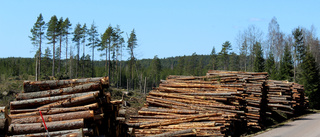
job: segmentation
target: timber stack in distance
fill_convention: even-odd
[[[178,76],[174,75],[168,76],[166,80],[162,80],[158,87],[150,91],[146,99],[145,107],[139,110],[138,115],[131,116],[130,120],[127,123],[128,126],[133,128],[133,136],[142,136],[238,136],[247,131],[255,130],[259,130],[265,127],[266,118],[270,110],[279,109],[270,103],[274,98],[269,98],[272,93],[268,94],[271,83],[268,79],[268,74],[265,72],[251,72],[223,71],[209,70],[206,76]],[[299,85],[295,83],[291,83],[291,87],[287,88],[293,98],[284,98],[282,94],[278,96],[286,100],[284,102],[290,102],[291,112],[295,113],[297,109],[302,110],[306,108],[305,99],[303,92],[303,86]],[[296,101],[289,101],[293,99]]]
[[[124,117],[119,117],[119,112],[122,102],[122,100],[111,101],[110,93],[105,91],[109,86],[108,77],[99,77],[95,78],[76,79],[64,80],[36,81],[32,82],[28,81],[24,82],[24,92],[16,95],[16,101],[10,102],[10,114],[11,122],[8,130],[8,135],[13,136],[46,136],[47,134],[40,115],[40,110],[42,113],[47,127],[51,136],[119,136],[128,136],[127,132],[128,128],[124,123]]]

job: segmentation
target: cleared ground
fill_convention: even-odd
[[[256,136],[254,137],[320,137],[320,113],[317,113],[309,115],[308,116],[297,119],[291,122],[289,122],[279,127],[263,133]]]

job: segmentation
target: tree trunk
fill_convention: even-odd
[[[67,134],[74,133],[78,133],[78,132],[82,133],[82,131],[84,135],[90,135],[92,131],[91,131],[87,128],[81,128],[81,129],[65,130],[59,131],[49,132],[49,135],[52,136],[61,136]],[[28,134],[22,135],[15,135],[12,137],[23,137],[27,136],[38,137],[44,137],[48,135],[47,132],[43,132],[41,133]]]
[[[78,97],[86,96],[89,95],[89,96],[96,95],[100,92],[98,91],[92,91],[94,92],[82,93],[66,95],[56,96],[52,97],[48,97],[32,99],[25,100],[15,101],[10,102],[10,107],[13,111],[13,109],[30,108],[34,108],[38,106],[43,105],[54,102],[67,99],[67,100],[71,99],[73,101],[72,99]]]
[[[31,99],[35,98],[48,97],[62,95],[78,93],[93,91],[102,90],[102,87],[100,83],[88,83],[86,84],[80,85],[72,87],[68,87],[59,89],[50,90],[34,92],[24,93],[19,93],[16,95],[16,99],[19,100]]]
[[[98,93],[93,93],[95,94],[90,94],[78,97],[76,97],[68,99],[63,100],[49,104],[39,107],[38,109],[46,108],[57,107],[70,107],[84,104],[89,103],[91,103],[96,100],[96,98],[98,95]]]
[[[9,132],[14,135],[24,134],[35,133],[46,132],[46,130],[42,123],[34,123],[30,124],[11,124],[9,127]],[[46,125],[48,129],[48,131],[58,131],[66,129],[76,129],[83,128],[84,126],[84,120],[82,119],[77,119],[73,120],[60,121],[52,122],[47,122]]]
[[[60,88],[67,87],[73,85],[81,84],[85,83],[94,82],[100,82],[103,86],[107,86],[109,83],[109,78],[107,77],[98,77],[94,78],[90,78],[78,79],[62,80],[58,80],[40,81],[25,81],[23,84],[24,88],[24,92],[33,92],[47,90]]]
[[[183,134],[192,133],[196,133],[196,130],[192,128],[189,129],[181,130],[169,132],[167,132],[160,134],[148,136],[149,137],[165,137],[174,136],[178,136]]]
[[[53,44],[53,59],[52,72],[52,76],[55,77],[55,38],[52,40],[54,41]],[[55,36],[54,35],[54,37],[55,37]]]
[[[97,103],[93,103],[93,104],[86,105],[84,106],[80,106],[68,108],[47,108],[41,109],[43,115],[48,115],[61,113],[72,112],[81,111],[97,109],[98,108],[98,104]],[[37,109],[30,109],[26,111],[21,113],[17,112],[17,110],[12,110],[9,112],[12,114],[8,116],[13,119],[16,118],[21,118],[31,116],[39,116],[39,110]]]
[[[93,110],[88,110],[86,111],[82,111],[74,112],[64,113],[49,115],[43,115],[43,118],[46,123],[49,122],[58,121],[62,121],[74,119],[78,119],[82,118],[85,119],[92,118],[94,117],[94,113]],[[41,123],[42,121],[42,119],[39,114],[38,116],[25,117],[25,118],[12,119],[11,123],[14,124],[19,124],[36,123]]]

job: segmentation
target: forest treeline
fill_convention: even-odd
[[[283,33],[275,17],[270,21],[266,35],[258,28],[253,25],[239,32],[233,45],[228,40],[221,44],[221,50],[216,52],[216,46],[209,50],[207,55],[199,55],[195,53],[191,55],[165,58],[161,59],[155,55],[153,59],[145,59],[137,60],[135,50],[138,45],[138,39],[134,29],[131,32],[125,39],[119,25],[115,27],[109,25],[106,29],[103,34],[99,34],[93,22],[89,29],[86,24],[82,25],[78,23],[71,29],[72,25],[68,18],[64,19],[62,17],[59,19],[54,15],[46,24],[41,13],[31,30],[30,39],[32,43],[38,50],[34,58],[10,58],[0,59],[0,68],[2,75],[10,76],[23,75],[35,75],[37,80],[47,79],[51,76],[57,79],[105,76],[109,76],[111,85],[124,88],[141,90],[141,92],[146,91],[158,85],[161,79],[165,79],[169,75],[204,75],[209,69],[219,70],[268,72],[269,79],[293,81],[304,85],[306,93],[310,100],[311,107],[320,108],[320,78],[319,74],[320,56],[320,42],[313,26],[309,29],[304,28],[299,26],[292,29],[292,32],[288,34]],[[94,56],[97,51],[106,59],[99,61],[95,60]],[[92,52],[91,55],[85,52],[86,47],[90,47]],[[129,55],[129,59],[122,59],[124,52]],[[238,53],[232,52],[238,49]]]

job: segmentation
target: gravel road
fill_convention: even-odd
[[[320,137],[320,113],[315,113],[317,114],[312,114],[305,117],[300,118],[291,122],[287,123],[282,126],[279,127],[263,133],[256,136],[254,137]]]

